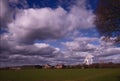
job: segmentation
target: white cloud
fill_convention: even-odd
[[[120,54],[120,48],[118,48],[112,47],[114,48],[110,48],[106,49],[107,54],[108,53],[115,54]]]
[[[64,45],[69,49],[75,51],[88,51],[93,50],[97,47],[94,45],[89,43],[91,42],[95,41],[93,42],[98,41],[98,38],[82,37],[77,37],[79,38],[75,38],[73,41],[69,42],[66,42],[62,44]]]
[[[103,42],[101,39],[97,38],[84,37],[81,37],[77,38],[72,41],[61,43],[68,49],[65,51],[69,51],[69,56],[70,54],[69,59],[70,57],[75,58],[77,59],[78,58],[80,59],[86,56],[87,55],[93,55],[94,57],[94,59],[97,59],[93,62],[99,62],[99,59],[101,59],[106,62],[109,62],[111,58],[112,59],[113,59],[113,62],[119,61],[119,59],[114,59],[116,57],[120,55],[120,48],[113,45],[114,44],[109,44],[109,42],[107,43],[108,42]],[[90,42],[98,42],[101,44],[93,44]]]
[[[93,21],[95,16],[91,10],[88,10],[84,8],[79,8],[75,6],[71,8],[70,12],[68,12],[61,7],[59,7],[55,9],[48,8],[32,9],[34,8],[29,9],[25,9],[21,10],[17,13],[16,18],[13,22],[8,25],[9,31],[12,35],[13,39],[20,41],[34,41],[36,39],[54,39],[63,37],[68,34],[72,31],[76,30],[77,28],[81,28],[79,29],[94,27]]]
[[[49,47],[49,45],[44,43],[35,43],[34,45],[39,48],[44,48]]]
[[[99,38],[95,37],[79,37],[73,40],[77,41],[81,42],[79,41],[84,42],[90,42],[95,41],[99,41]]]
[[[62,44],[64,44],[64,45],[68,47],[68,49],[73,50],[79,48],[81,46],[77,43],[79,42],[67,42]]]

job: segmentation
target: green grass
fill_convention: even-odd
[[[0,70],[0,81],[120,81],[120,69],[47,69],[49,70],[41,69],[31,69],[26,70]]]

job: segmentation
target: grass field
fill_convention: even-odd
[[[30,69],[32,70],[27,69],[29,70],[0,70],[0,81],[120,81],[120,69],[46,69],[48,70],[42,69]]]

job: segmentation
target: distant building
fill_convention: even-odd
[[[19,67],[12,67],[9,69],[16,70],[21,70],[21,68]]]
[[[52,67],[52,66],[48,64],[46,64],[42,67],[45,69],[53,68]]]
[[[61,69],[65,66],[62,64],[58,64],[54,67],[57,69]]]

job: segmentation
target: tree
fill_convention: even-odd
[[[107,39],[111,37],[116,37],[116,39],[112,40],[116,43],[120,43],[120,0],[99,0],[98,5],[96,11],[96,18],[95,23],[99,32],[101,33],[99,34],[106,37],[103,39],[103,40],[107,38]]]

